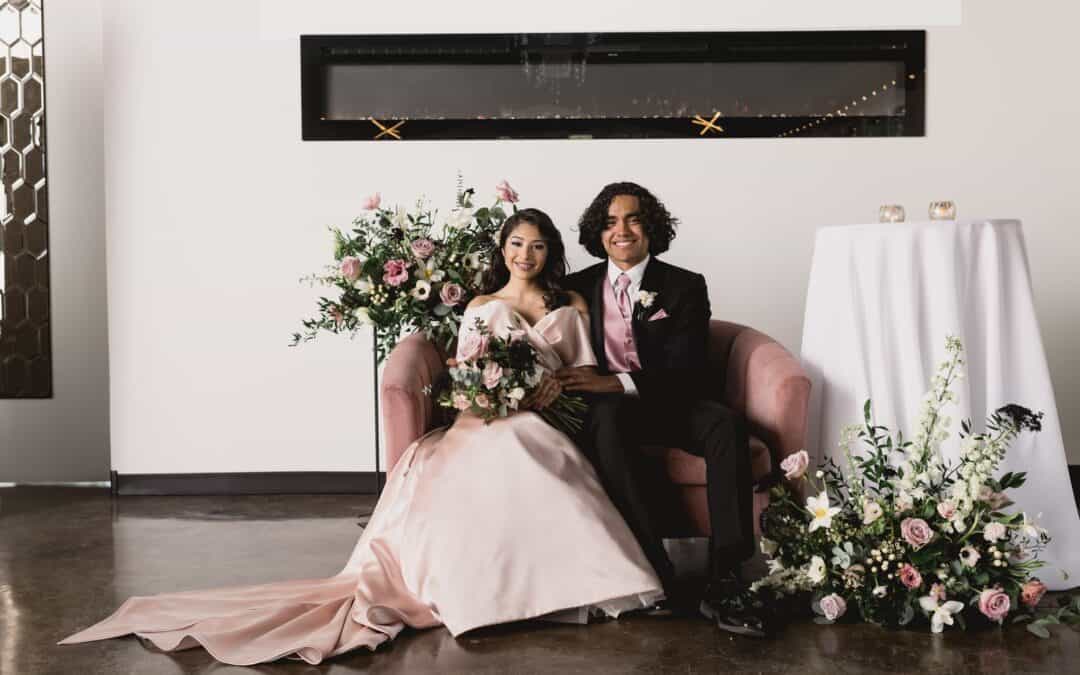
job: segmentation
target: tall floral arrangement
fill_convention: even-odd
[[[1044,564],[1038,557],[1050,536],[1028,513],[1010,512],[1007,491],[1022,486],[1026,474],[1010,472],[995,478],[1011,442],[1021,433],[1040,431],[1042,414],[1011,404],[992,413],[983,432],[974,434],[970,422],[962,422],[959,461],[953,465],[944,460],[940,445],[949,438],[952,421],[944,409],[956,399],[950,387],[962,376],[963,352],[959,339],[951,337],[946,340],[947,359],[941,364],[923,401],[914,437],[908,440],[873,422],[870,400],[864,407],[864,423],[843,429],[840,444],[846,467],[828,461],[811,476],[806,450],[789,457],[780,465],[788,482],[772,488],[770,506],[762,513],[762,550],[768,558],[769,574],[753,584],[752,590],[766,597],[807,595],[821,623],[854,617],[881,625],[904,626],[923,616],[934,633],[973,618],[1000,624],[1007,619],[1029,622],[1029,630],[1045,638],[1047,623],[1077,620],[1080,600],[1051,613],[1034,614],[1047,587],[1032,574]],[[865,452],[852,452],[857,441],[865,447]]]
[[[363,214],[355,219],[349,229],[331,228],[334,260],[322,273],[306,277],[309,282],[331,288],[336,293],[319,298],[317,316],[303,320],[303,331],[293,335],[292,345],[312,340],[322,331],[354,335],[362,326],[373,325],[376,333],[376,355],[380,363],[403,335],[419,331],[447,350],[457,336],[465,305],[479,292],[497,242],[498,231],[507,216],[507,209],[516,210],[518,195],[505,180],[496,185],[491,203],[477,207],[475,189],[465,189],[459,176],[455,206],[444,218],[420,199],[412,209],[384,206],[379,192],[367,197],[362,204]]]

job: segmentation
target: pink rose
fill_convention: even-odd
[[[435,252],[435,245],[433,241],[427,238],[419,238],[411,241],[411,249],[414,255],[420,259],[427,259]]]
[[[408,264],[404,261],[397,259],[387,261],[384,265],[384,282],[390,286],[399,286],[404,283],[409,279],[408,268]]]
[[[982,591],[979,596],[978,606],[981,613],[989,619],[996,622],[1001,623],[1010,610],[1010,603],[1009,596],[1002,590],[998,588],[989,588]]]
[[[910,589],[919,588],[922,584],[922,578],[918,570],[906,562],[899,570],[900,580],[903,585]]]
[[[917,550],[921,548],[931,541],[935,533],[926,522],[926,521],[920,518],[905,518],[901,523],[901,532],[903,539]]]
[[[940,583],[936,583],[931,586],[929,596],[935,599],[939,604],[944,602],[946,599],[946,590],[944,585]]]
[[[1034,609],[1039,603],[1046,592],[1047,588],[1039,579],[1033,578],[1024,584],[1021,589],[1021,602],[1029,608]]]
[[[794,480],[802,477],[805,473],[809,464],[809,459],[807,451],[803,450],[799,451],[787,457],[780,463],[780,467],[785,473],[785,478],[789,480]]]
[[[353,256],[346,256],[341,260],[340,267],[340,272],[343,277],[350,282],[354,281],[360,276],[361,268],[360,260]]]
[[[846,602],[842,597],[834,593],[823,597],[820,601],[821,610],[825,617],[830,621],[834,621],[845,614],[847,607]]]
[[[440,288],[440,299],[442,303],[448,306],[454,306],[461,303],[464,299],[466,294],[465,290],[458,284],[451,282],[447,282]]]
[[[484,385],[489,389],[493,389],[498,385],[503,373],[503,371],[499,364],[493,361],[488,362],[483,370],[482,377]]]
[[[478,332],[474,331],[468,333],[462,338],[458,348],[458,361],[475,361],[484,355],[487,350],[487,337]]]
[[[460,411],[465,411],[471,407],[470,401],[467,395],[461,392],[453,394],[452,401],[453,407]]]
[[[380,205],[381,201],[381,194],[377,192],[364,198],[361,204],[362,209],[368,211],[377,209]]]
[[[951,520],[956,512],[956,504],[951,501],[946,501],[938,503],[937,507],[937,512],[944,520]]]
[[[486,394],[478,393],[475,398],[475,402],[478,407],[483,408],[487,408],[490,406],[490,402]]]
[[[519,200],[519,196],[506,180],[502,180],[496,187],[496,194],[499,200],[507,202],[515,203]]]

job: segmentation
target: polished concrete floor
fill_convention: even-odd
[[[68,673],[87,674],[223,673],[249,671],[216,663],[201,649],[165,655],[131,638],[62,647],[55,642],[105,616],[130,595],[336,574],[350,552],[372,499],[353,496],[204,497],[111,497],[103,491],[90,489],[0,488],[0,674]],[[1080,631],[1056,626],[1051,640],[1038,640],[1020,627],[968,633],[958,631],[935,636],[923,631],[888,631],[868,626],[822,626],[800,621],[769,642],[734,638],[694,619],[629,616],[620,620],[584,626],[525,623],[478,631],[455,640],[443,629],[409,632],[376,653],[356,652],[314,667],[298,662],[280,662],[253,669],[262,673],[591,673],[726,673],[730,672],[855,673],[894,672],[953,673],[1075,673],[1080,663]]]

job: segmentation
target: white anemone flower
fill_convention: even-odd
[[[826,564],[823,558],[819,556],[813,556],[807,570],[807,576],[815,585],[819,585],[825,580],[826,574]]]
[[[417,281],[415,287],[409,292],[413,297],[421,301],[426,300],[431,295],[432,284],[422,279]]]
[[[963,603],[953,600],[939,604],[938,599],[932,596],[925,596],[918,599],[920,606],[924,611],[932,613],[931,620],[931,629],[933,633],[941,633],[945,625],[953,625],[954,621],[951,615],[961,612],[964,607]]]
[[[830,528],[832,519],[835,515],[841,511],[840,507],[830,507],[827,492],[823,490],[817,497],[811,496],[807,498],[806,507],[813,517],[808,530],[812,532],[821,527]]]

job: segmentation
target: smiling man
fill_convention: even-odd
[[[754,636],[764,635],[763,621],[751,611],[745,585],[738,576],[739,563],[753,553],[752,490],[746,421],[720,403],[707,399],[707,350],[710,308],[704,276],[658,260],[674,238],[677,221],[657,198],[638,184],[623,182],[607,185],[586,209],[579,222],[581,245],[603,261],[567,277],[563,285],[581,294],[589,303],[592,342],[600,368],[567,368],[557,374],[565,390],[585,393],[591,405],[582,431],[576,441],[594,465],[607,492],[628,523],[676,606],[693,606],[674,584],[674,571],[646,505],[636,467],[641,445],[680,447],[705,459],[711,531],[709,583],[697,607],[723,630]]]

